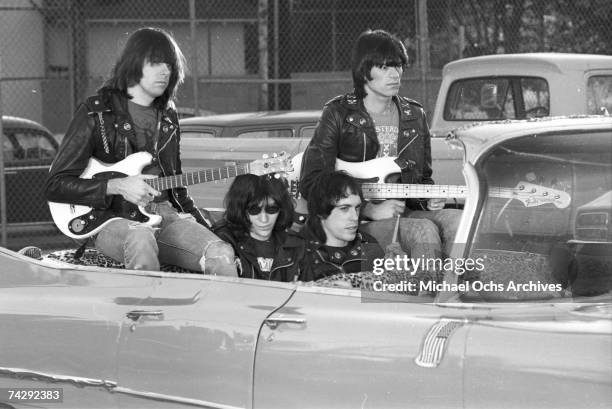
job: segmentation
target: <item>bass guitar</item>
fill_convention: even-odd
[[[437,185],[417,184],[385,183],[391,175],[399,174],[401,170],[392,157],[384,157],[362,162],[347,162],[336,158],[335,170],[344,170],[350,175],[362,181],[361,185],[364,198],[370,200],[416,198],[465,198],[468,194],[467,186],[453,185]],[[571,196],[566,192],[522,181],[512,188],[502,187],[490,187],[488,194],[492,197],[520,200],[526,207],[539,206],[550,203],[554,204],[557,208],[566,208],[571,202]],[[296,202],[296,213],[307,213],[307,206],[305,201],[299,194],[299,178],[303,153],[299,153],[292,158],[292,165],[293,171],[288,173],[287,177],[290,185],[290,191]]]
[[[153,226],[158,225],[161,221],[161,216],[148,213],[145,208],[128,202],[120,195],[113,195],[110,207],[105,209],[96,209],[88,206],[54,202],[48,203],[54,222],[60,231],[71,238],[82,239],[97,234],[106,224],[115,219],[122,218],[144,223]],[[291,171],[291,162],[289,156],[284,153],[269,158],[265,158],[246,164],[190,172],[172,176],[154,178],[144,180],[147,184],[159,191],[225,179],[248,173],[259,175],[274,173],[283,173]],[[88,165],[80,177],[86,179],[109,179],[137,175],[141,173],[144,167],[151,163],[152,157],[148,152],[137,152],[114,164],[106,164],[94,158],[90,159]]]

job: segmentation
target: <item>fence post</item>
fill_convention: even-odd
[[[6,190],[6,184],[4,160],[4,135],[2,119],[2,86],[2,56],[0,53],[0,143],[0,214],[1,236],[1,243],[2,247],[7,247],[7,227]]]
[[[273,22],[274,36],[273,40],[274,44],[273,56],[274,62],[273,61],[274,73],[274,79],[279,80],[279,15],[279,5],[278,0],[274,0],[274,18]],[[274,109],[279,111],[279,86],[278,82],[274,82]]]
[[[269,80],[268,67],[269,60],[268,53],[268,0],[258,0],[258,33],[259,67],[259,71],[260,77],[263,81],[260,87],[258,102],[258,110],[268,110],[268,78]]]
[[[193,99],[193,104],[194,116],[199,116],[199,78],[198,55],[197,26],[196,15],[195,0],[189,0],[189,6],[190,31],[191,41],[191,46],[192,54],[190,59],[191,63],[191,67]]]
[[[418,11],[417,15],[418,20],[417,24],[418,28],[419,54],[420,82],[421,80],[421,96],[420,100],[428,107],[428,87],[427,80],[429,69],[429,50],[428,27],[427,4],[427,0],[417,0],[418,6]]]

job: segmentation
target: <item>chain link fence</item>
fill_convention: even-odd
[[[411,59],[409,68],[405,71],[401,93],[423,102],[428,112],[433,110],[444,64],[458,58],[487,54],[546,51],[612,54],[612,3],[607,0],[0,0],[0,113],[30,119],[43,125],[59,140],[65,131],[77,104],[97,89],[110,71],[118,52],[130,33],[142,26],[156,26],[168,30],[175,36],[187,59],[189,73],[179,93],[178,108],[183,115],[235,112],[270,109],[318,109],[330,98],[351,89],[350,62],[351,47],[358,34],[369,28],[382,28],[394,33],[404,41]],[[21,246],[11,231],[36,230],[50,219],[40,188],[56,145],[44,130],[24,131],[36,125],[22,122],[15,131],[5,124],[2,182],[6,192],[1,214],[2,232],[13,248]],[[32,133],[23,144],[9,132]],[[28,161],[19,163],[20,149]],[[47,237],[55,237],[56,231],[41,233]],[[37,190],[36,197],[24,193]]]

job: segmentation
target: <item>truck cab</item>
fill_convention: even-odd
[[[449,131],[473,122],[495,121],[509,119],[527,119],[536,117],[584,114],[601,114],[606,111],[612,111],[612,56],[583,54],[547,53],[491,55],[458,60],[447,64],[443,70],[443,77],[431,123],[432,134],[436,137],[445,137]]]
[[[451,62],[444,67],[442,81],[431,121],[432,143],[433,177],[437,184],[459,185],[465,183],[461,173],[462,161],[462,149],[456,149],[445,140],[451,131],[473,123],[536,118],[540,117],[612,113],[612,56],[585,54],[553,53],[527,53],[523,54],[490,55],[463,59]]]

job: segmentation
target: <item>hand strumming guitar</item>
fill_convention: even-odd
[[[125,200],[138,206],[145,206],[161,193],[145,182],[145,179],[152,179],[157,177],[153,175],[140,174],[121,178],[116,178],[108,180],[107,185],[107,194],[112,195],[121,195]]]

